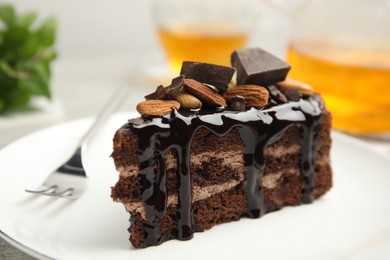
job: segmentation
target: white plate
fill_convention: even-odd
[[[0,151],[0,228],[2,236],[23,250],[37,257],[47,257],[59,259],[168,259],[208,259],[212,256],[222,259],[241,259],[247,256],[258,259],[390,259],[390,160],[353,139],[333,132],[332,156],[334,171],[334,186],[328,194],[313,204],[296,207],[291,207],[266,215],[260,219],[242,219],[241,221],[220,225],[204,233],[195,233],[193,240],[185,242],[175,240],[167,242],[160,246],[139,250],[132,248],[128,241],[128,215],[121,204],[113,203],[110,197],[110,188],[118,179],[110,156],[114,131],[135,114],[118,114],[112,118],[91,146],[86,156],[87,168],[90,177],[88,190],[80,199],[73,201],[32,195],[24,192],[24,189],[38,186],[51,170],[55,168],[67,155],[71,153],[79,138],[91,121],[87,119],[76,121],[46,129],[22,138]]]

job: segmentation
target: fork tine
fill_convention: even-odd
[[[41,190],[24,190],[27,192],[35,194],[39,194],[47,196],[59,197],[66,198],[75,198],[79,197],[80,194],[75,193],[75,189],[73,188],[68,188],[62,191],[58,192],[57,193],[58,187],[57,185],[53,185],[51,186]]]
[[[73,189],[72,191],[64,192],[63,194],[59,195],[61,198],[76,199],[76,198],[80,197],[81,193],[75,193],[75,192]]]
[[[26,192],[37,194],[47,194],[53,192],[55,192],[55,190],[59,187],[56,185],[51,185],[51,186],[43,188],[44,189],[38,190],[33,190],[25,189]],[[50,190],[51,192],[49,192]]]
[[[80,197],[86,189],[87,185],[86,186],[87,175],[82,162],[83,155],[85,152],[86,148],[96,133],[106,121],[111,114],[122,102],[127,95],[126,94],[129,89],[126,85],[121,85],[118,89],[114,91],[112,97],[102,109],[96,117],[94,122],[81,139],[77,148],[68,160],[48,176],[42,185],[45,188],[33,190],[27,189],[24,191],[35,194],[40,194],[48,196],[59,197],[73,199]]]

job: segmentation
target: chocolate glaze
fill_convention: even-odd
[[[174,111],[171,115],[160,118],[144,118],[142,123],[132,121],[123,127],[129,127],[139,137],[139,152],[140,172],[139,177],[141,186],[140,190],[146,213],[144,247],[159,244],[168,239],[160,234],[160,223],[167,209],[166,171],[163,159],[166,152],[172,149],[176,150],[179,181],[178,208],[178,225],[176,230],[168,236],[184,240],[190,239],[196,229],[192,216],[191,175],[189,164],[192,139],[196,130],[202,127],[207,129],[218,136],[223,136],[233,128],[237,128],[244,144],[244,159],[246,170],[246,182],[244,186],[247,203],[247,211],[245,215],[251,218],[257,218],[261,216],[267,211],[262,188],[259,184],[265,167],[264,151],[268,145],[280,139],[286,129],[294,124],[301,129],[302,156],[300,168],[305,180],[305,186],[302,192],[301,203],[309,203],[313,200],[314,164],[316,156],[316,145],[318,134],[317,126],[321,116],[322,104],[319,97],[315,95],[308,98],[275,106],[271,106],[261,109],[252,108],[246,111]]]

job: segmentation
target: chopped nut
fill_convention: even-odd
[[[289,78],[287,78],[283,81],[281,81],[275,84],[279,87],[279,89],[284,92],[288,90],[289,89],[297,89],[305,96],[310,96],[314,94],[314,91],[311,85],[305,83],[300,81]]]
[[[146,100],[139,103],[136,108],[139,113],[143,115],[154,116],[161,116],[169,114],[172,112],[172,108],[178,110],[180,107],[180,103],[176,101],[172,100]]]
[[[263,107],[267,105],[268,103],[269,93],[267,89],[261,86],[253,85],[240,85],[229,88],[227,92],[224,93],[224,98],[228,101],[237,96],[241,96],[245,98],[245,106],[248,107]]]
[[[200,82],[192,79],[184,79],[184,86],[185,90],[199,99],[203,102],[209,105],[216,106],[221,106],[226,107],[227,105],[225,100],[222,96],[212,89]]]
[[[182,108],[193,109],[197,109],[202,107],[202,103],[199,99],[183,90],[175,97],[175,100],[179,102],[180,103]]]

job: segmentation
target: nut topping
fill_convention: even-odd
[[[263,107],[267,105],[269,97],[269,93],[267,89],[261,86],[253,85],[240,85],[229,88],[227,92],[224,93],[224,98],[228,101],[229,101],[237,96],[242,96],[245,100],[245,106],[248,107]]]
[[[198,81],[191,79],[184,79],[184,86],[185,90],[199,99],[205,103],[209,105],[216,106],[221,106],[225,107],[227,106],[226,101],[223,96],[222,96],[215,91]]]
[[[139,103],[136,108],[139,113],[143,115],[154,116],[163,116],[171,113],[172,109],[174,109],[178,110],[180,107],[180,103],[176,101],[172,100],[146,100]]]
[[[314,91],[310,85],[290,78],[286,78],[290,66],[282,60],[259,48],[251,48],[253,49],[239,50],[235,51],[232,55],[232,64],[236,67],[234,68],[199,62],[187,61],[183,62],[180,76],[173,78],[170,85],[165,87],[161,85],[152,93],[145,96],[146,101],[140,103],[137,107],[138,112],[143,115],[156,116],[162,116],[171,113],[172,109],[198,109],[204,107],[219,107],[219,109],[223,109],[229,106],[229,109],[235,111],[244,111],[250,107],[260,108],[269,105],[273,105],[282,104],[291,101],[298,101],[303,97],[313,95]],[[236,78],[232,78],[236,70]]]
[[[197,109],[202,107],[202,103],[199,99],[183,90],[175,97],[175,100],[179,102],[182,108],[193,109]]]
[[[289,89],[297,89],[305,96],[310,96],[314,94],[314,91],[311,85],[305,83],[291,78],[287,78],[283,81],[281,81],[275,84],[279,87],[279,89],[284,92],[285,92]]]

